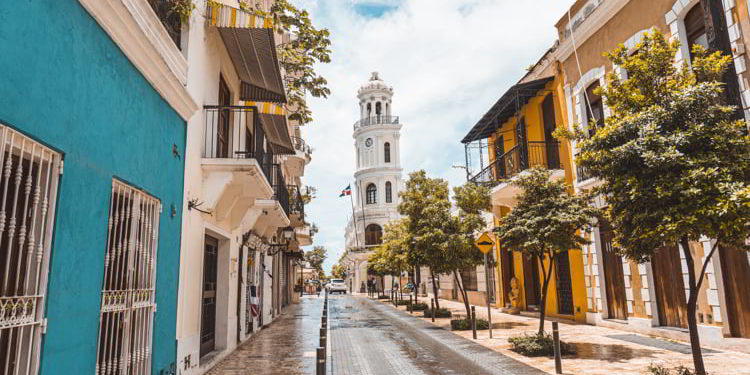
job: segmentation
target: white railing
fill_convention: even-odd
[[[0,270],[2,274],[0,288],[0,374],[34,374],[38,372],[41,335],[44,316],[44,300],[46,289],[49,255],[54,222],[54,216],[60,167],[60,154],[14,130],[0,124]]]
[[[150,374],[151,366],[153,319],[155,308],[155,274],[159,226],[160,202],[147,194],[115,180],[112,189],[108,227],[108,240],[104,266],[104,277],[102,289],[99,334],[97,353],[96,375],[120,374],[145,375]]]

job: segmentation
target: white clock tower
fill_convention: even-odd
[[[392,115],[392,104],[393,88],[384,83],[377,72],[373,72],[369,80],[358,91],[360,111],[360,119],[354,124],[353,135],[356,152],[356,165],[354,193],[354,216],[347,225],[345,242],[350,255],[341,261],[349,270],[348,283],[353,290],[359,292],[368,280],[367,271],[367,258],[374,248],[382,242],[382,235],[385,224],[400,217],[398,210],[399,196],[402,186],[402,170],[400,162],[400,135],[401,125],[398,117]]]

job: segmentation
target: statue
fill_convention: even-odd
[[[511,314],[516,315],[520,314],[520,291],[518,281],[515,277],[511,277],[510,284],[511,289],[508,294],[508,297],[510,301],[510,306],[506,307],[503,312]]]

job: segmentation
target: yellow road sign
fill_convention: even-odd
[[[487,254],[492,248],[494,244],[494,242],[492,238],[489,234],[490,233],[485,232],[476,240],[475,244],[479,249],[482,253]]]

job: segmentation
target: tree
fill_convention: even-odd
[[[436,266],[435,272],[442,273],[452,273],[462,295],[467,315],[470,316],[470,306],[468,300],[468,294],[462,282],[460,272],[471,268],[483,263],[483,255],[475,245],[475,237],[486,228],[487,224],[482,216],[483,212],[491,209],[488,187],[467,182],[464,186],[454,188],[454,201],[458,210],[455,216],[449,213],[444,219],[443,231],[446,235],[446,240],[441,248],[441,252],[434,255],[438,257],[430,262]]]
[[[316,270],[319,275],[323,275],[324,274],[322,266],[327,256],[327,249],[322,246],[316,246],[311,250],[307,251],[304,256],[306,261],[309,263],[310,267]]]
[[[408,230],[409,222],[409,218],[402,218],[402,219],[386,224],[382,244],[378,246],[368,259],[368,266],[378,274],[397,276],[411,267],[408,261],[407,248],[411,241],[411,237]]]
[[[694,47],[692,69],[685,65],[675,66],[673,59],[679,47],[679,41],[668,42],[658,31],[644,36],[636,54],[629,55],[623,46],[607,55],[612,62],[627,70],[628,78],[623,81],[613,73],[607,76],[607,87],[599,89],[612,114],[590,139],[577,130],[575,135],[581,151],[576,161],[604,183],[597,191],[607,198],[608,205],[607,214],[613,225],[618,252],[635,262],[646,262],[665,244],[680,244],[686,258],[690,295],[687,302],[689,332],[696,374],[705,375],[697,328],[696,311],[699,292],[708,263],[719,244],[747,250],[744,240],[750,235],[750,143],[744,121],[732,119],[735,108],[723,105],[721,77],[732,58],[718,53],[708,54],[699,46]],[[716,240],[696,275],[695,259],[690,251],[689,241],[698,241],[703,236]]]
[[[344,279],[346,276],[345,268],[341,265],[339,264],[335,264],[332,268],[331,274],[333,278]]]
[[[585,195],[570,195],[563,181],[550,179],[551,171],[535,167],[511,182],[523,190],[517,197],[518,202],[511,212],[500,220],[500,225],[495,229],[502,244],[507,247],[517,249],[542,267],[542,284],[538,336],[543,337],[548,287],[558,255],[572,249],[578,249],[590,242],[579,233],[594,221],[598,210],[591,206]]]
[[[410,174],[405,184],[405,189],[400,193],[401,200],[399,207],[400,214],[409,218],[407,229],[414,241],[404,244],[408,250],[407,255],[408,263],[413,267],[424,265],[429,266],[434,295],[437,296],[437,284],[435,280],[435,272],[443,267],[441,253],[448,236],[444,230],[445,222],[450,216],[451,204],[449,198],[449,190],[447,180],[429,178],[423,169]],[[436,297],[436,304],[439,309],[439,302]]]

